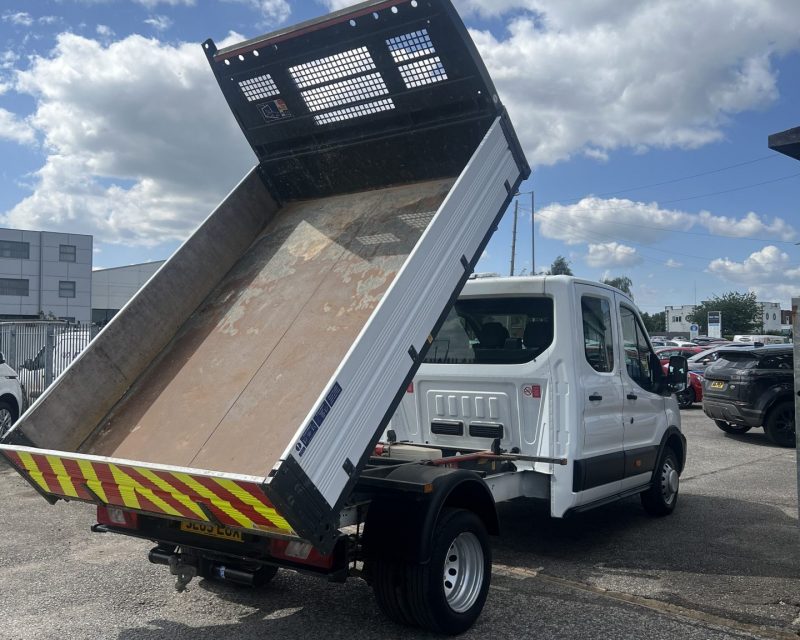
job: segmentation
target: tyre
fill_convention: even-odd
[[[406,574],[406,563],[387,558],[379,558],[372,561],[370,567],[370,582],[378,605],[382,612],[392,621],[407,626],[417,626],[416,620],[410,611],[407,597]]]
[[[795,419],[794,403],[790,401],[785,401],[777,404],[769,413],[765,422],[764,427],[767,436],[773,443],[783,447],[792,447],[796,445]]]
[[[6,435],[16,421],[16,415],[14,409],[9,403],[2,401],[0,404],[0,439]]]
[[[717,427],[723,431],[730,434],[743,434],[749,431],[752,427],[745,425],[737,425],[721,420],[714,420]]]
[[[690,408],[695,401],[695,391],[690,386],[687,389],[675,395],[680,409],[685,409]]]
[[[406,574],[408,603],[417,623],[427,630],[450,635],[460,634],[470,628],[482,611],[488,594],[491,576],[491,551],[488,535],[480,518],[470,510],[446,508],[440,514],[433,536],[431,557],[429,563],[408,565]]]
[[[663,451],[653,475],[650,488],[641,494],[642,505],[649,515],[658,517],[671,514],[674,510],[677,503],[679,490],[679,468],[676,455],[672,449],[667,447]]]

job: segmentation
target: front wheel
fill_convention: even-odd
[[[721,420],[714,420],[716,426],[725,432],[731,434],[743,434],[749,431],[752,427],[745,425],[738,425],[734,424]]]
[[[9,403],[2,401],[0,404],[0,440],[8,433],[15,422],[15,413]]]
[[[793,402],[789,401],[777,404],[770,412],[764,424],[764,429],[767,436],[773,443],[783,447],[792,447],[796,445],[795,417],[795,411]]]
[[[653,474],[650,488],[641,494],[642,505],[647,513],[652,516],[665,516],[673,512],[677,503],[679,490],[679,469],[676,456],[672,449],[666,447]]]
[[[675,395],[680,409],[685,409],[690,408],[695,401],[695,392],[693,388],[689,387],[687,389]]]

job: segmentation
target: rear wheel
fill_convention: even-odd
[[[752,427],[745,425],[737,425],[721,420],[714,420],[717,427],[727,433],[732,434],[743,434],[749,431]]]
[[[491,575],[491,549],[485,527],[476,514],[468,510],[445,508],[440,515],[434,529],[430,561],[424,564],[395,562],[381,559],[374,562],[372,575],[373,589],[380,608],[393,620],[405,624],[413,624],[434,632],[452,635],[462,633],[471,627],[480,614],[487,598]]]
[[[778,403],[772,410],[771,410],[765,422],[764,427],[767,437],[774,443],[783,447],[791,447],[796,445],[795,419],[794,404],[789,401]]]
[[[641,494],[642,505],[648,514],[654,516],[664,516],[673,512],[677,503],[679,490],[679,469],[676,456],[672,448],[665,448],[653,475],[650,488]]]

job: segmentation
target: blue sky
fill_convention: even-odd
[[[800,4],[794,0],[634,0],[455,0],[510,112],[535,173],[520,190],[535,192],[535,270],[546,269],[558,254],[568,257],[576,274],[593,279],[624,274],[632,279],[639,307],[651,312],[733,290],[754,290],[760,299],[781,302],[785,309],[800,288],[800,215],[797,209],[800,163],[767,149],[767,135],[799,125]],[[341,0],[0,0],[0,225],[88,233],[95,235],[95,266],[110,267],[167,257],[254,162],[219,92],[198,44],[208,37],[227,44],[348,5]],[[479,271],[509,272],[512,216],[508,212],[479,264]],[[517,271],[531,269],[530,195],[521,195],[517,245]]]

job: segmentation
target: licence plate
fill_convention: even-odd
[[[724,388],[724,382],[722,381],[712,381],[710,385],[710,388],[716,389],[720,389]]]
[[[242,534],[238,531],[225,527],[209,524],[182,521],[180,527],[182,531],[223,539],[230,541],[239,542],[243,542]]]

